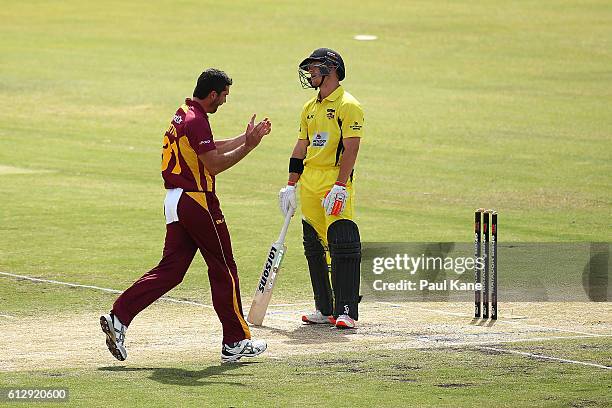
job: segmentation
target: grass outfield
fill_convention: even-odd
[[[170,401],[177,406],[302,406],[306,400],[310,406],[346,406],[350,405],[378,407],[419,406],[448,407],[481,405],[483,401],[494,401],[497,407],[603,406],[609,402],[603,383],[609,381],[610,373],[571,366],[560,368],[552,378],[549,367],[520,358],[475,350],[458,352],[452,349],[382,352],[322,354],[273,363],[256,361],[235,365],[212,365],[202,361],[146,364],[138,367],[118,365],[100,366],[95,369],[41,370],[35,373],[12,374],[7,386],[39,386],[43,382],[71,389],[74,395],[69,401],[76,406],[107,406],[117,402],[117,393],[137,406],[166,406]],[[610,357],[609,343],[593,341],[575,342],[546,342],[545,346],[563,353],[566,348],[576,346],[601,349]]]
[[[496,208],[500,214],[500,240],[507,242],[610,242],[612,205],[612,73],[612,7],[606,1],[424,2],[365,2],[348,10],[338,3],[252,2],[38,2],[13,2],[0,9],[0,272],[121,290],[158,262],[164,235],[159,159],[162,135],[174,110],[192,91],[198,74],[209,65],[224,69],[235,79],[226,105],[210,118],[214,134],[220,139],[241,133],[252,113],[272,118],[273,132],[252,155],[217,178],[218,192],[230,231],[240,273],[244,305],[249,305],[264,253],[282,224],[275,196],[286,180],[287,159],[296,139],[300,106],[314,93],[300,89],[296,64],[316,47],[329,46],[340,51],[347,65],[346,89],[360,100],[366,112],[366,133],[356,168],[357,218],[364,241],[470,241],[473,210],[478,207]],[[345,341],[311,344],[312,355],[274,353],[252,364],[228,368],[218,367],[218,339],[185,344],[186,358],[172,354],[147,365],[148,350],[158,350],[154,332],[127,339],[135,358],[122,365],[110,359],[100,336],[73,345],[87,351],[87,365],[27,364],[27,353],[19,349],[20,329],[31,332],[31,344],[53,334],[42,330],[49,318],[79,316],[84,330],[89,318],[109,308],[115,295],[93,290],[30,282],[0,274],[0,330],[11,335],[0,340],[0,367],[22,354],[25,361],[0,372],[0,386],[69,386],[72,406],[103,406],[110,392],[134,406],[151,406],[167,401],[179,405],[296,405],[307,398],[315,405],[348,405],[332,386],[352,387],[350,405],[474,406],[486,400],[497,406],[604,406],[611,371],[599,368],[468,348],[429,348],[428,344],[459,332],[485,344],[513,340],[512,349],[611,367],[612,308],[607,304],[563,304],[549,317],[532,308],[516,306],[529,325],[546,327],[539,333],[513,328],[511,321],[491,328],[469,326],[469,305],[453,311],[443,304],[431,308],[462,314],[411,330],[411,319],[438,316],[434,311],[406,312],[406,348],[397,339],[372,351],[366,344],[398,333],[375,319],[382,309],[370,305],[361,330],[347,338],[355,345],[351,354]],[[289,323],[311,297],[310,281],[302,254],[299,222],[292,222],[288,236],[289,251],[272,302],[300,304],[269,324],[277,330],[255,329],[255,335],[270,336],[277,346],[302,346],[311,339]],[[185,279],[169,296],[210,304],[208,281],[202,261],[197,258]],[[216,336],[220,330],[211,311],[160,302],[155,311],[209,321]],[[378,41],[354,41],[355,34],[377,34]],[[152,314],[145,315],[142,326],[152,323]],[[563,333],[575,337],[554,339]]]

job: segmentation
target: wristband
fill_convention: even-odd
[[[288,181],[287,184],[289,186],[295,186],[296,184],[296,182],[290,181]]]
[[[346,184],[338,181],[334,184],[342,187],[346,187]]]
[[[302,174],[304,168],[303,159],[293,157],[291,158],[290,159],[289,168],[289,172],[291,173],[295,173]]]

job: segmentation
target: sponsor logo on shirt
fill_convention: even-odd
[[[349,126],[352,130],[357,131],[361,130],[362,126],[358,122],[354,122],[351,126],[350,124]]]
[[[174,123],[178,124],[182,123],[183,119],[180,115],[176,114],[175,113],[173,120]]]
[[[328,119],[334,119],[335,115],[335,110],[333,109],[327,109],[327,115],[326,115]]]
[[[312,147],[324,147],[326,144],[328,140],[328,132],[320,132],[315,135],[312,142]]]
[[[199,144],[200,145],[207,144],[211,143],[211,140],[202,140],[204,141],[200,141]]]

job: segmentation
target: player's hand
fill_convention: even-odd
[[[261,141],[263,137],[270,133],[271,129],[271,123],[267,117],[265,119],[256,124],[255,123],[255,119],[256,115],[254,114],[248,124],[245,133],[245,146],[250,150],[254,149]]]
[[[253,114],[253,115],[247,125],[246,132],[245,130],[245,135],[253,131],[255,118],[256,118],[256,114]]]
[[[349,193],[346,188],[345,184],[338,182],[336,183],[328,193],[327,193],[322,201],[322,205],[325,209],[327,215],[333,215],[337,216],[341,214],[345,208],[347,201],[349,197]]]
[[[296,194],[295,190],[296,190],[294,185],[288,185],[279,191],[279,207],[282,214],[286,216],[289,211],[294,211],[297,206]]]

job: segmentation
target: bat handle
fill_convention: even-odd
[[[288,228],[291,219],[295,212],[295,208],[290,208],[285,218],[284,223],[282,228],[278,239],[277,242],[278,243],[282,245],[284,243]]]

